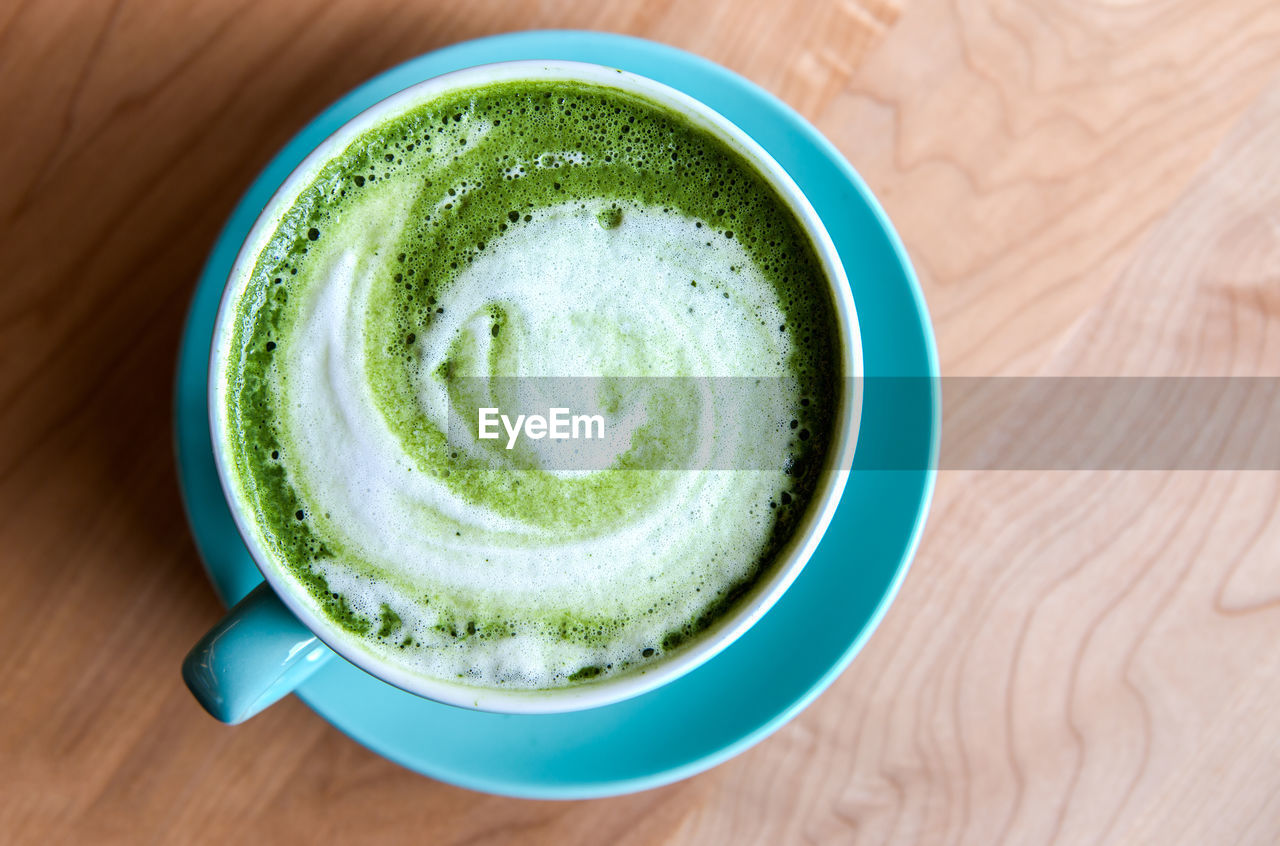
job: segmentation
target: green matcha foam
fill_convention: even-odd
[[[815,250],[791,211],[749,164],[717,138],[637,95],[579,81],[507,82],[449,93],[382,121],[323,166],[279,220],[235,306],[223,437],[238,494],[255,516],[268,553],[355,646],[413,673],[484,687],[550,689],[636,669],[668,656],[723,616],[757,583],[807,508],[829,443],[841,377],[834,311]],[[606,377],[589,383],[599,403],[614,379],[672,377],[672,386],[704,385],[695,396],[637,405],[602,469],[568,471],[547,466],[534,446],[506,455],[499,444],[458,438],[449,418],[501,396],[513,377]],[[778,386],[748,409],[706,377],[748,377]],[[647,450],[677,451],[679,460],[658,469],[638,459]],[[724,470],[727,456],[747,456],[752,470]]]

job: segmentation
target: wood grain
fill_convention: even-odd
[[[1280,375],[1280,6],[1270,0],[1109,2],[968,0],[701,3],[295,2],[69,2],[0,4],[0,221],[0,538],[6,583],[0,593],[0,842],[276,842],[351,838],[458,843],[1277,843],[1280,834],[1280,480],[1275,473],[944,472],[918,561],[883,626],[859,659],[813,707],[767,742],[707,774],[645,794],[590,802],[526,802],[483,796],[426,780],[367,753],[292,700],[233,730],[207,719],[183,689],[176,669],[185,650],[219,615],[178,508],[169,437],[170,383],[180,323],[199,265],[236,198],[279,145],[323,106],[363,79],[403,59],[468,37],[532,27],[577,27],[637,33],[705,54],[775,91],[817,124],[861,171],[888,208],[919,267],[936,323],[945,373],[973,375]]]

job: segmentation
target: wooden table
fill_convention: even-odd
[[[293,699],[234,730],[208,719],[184,690],[177,670],[184,651],[222,612],[200,569],[179,505],[170,446],[170,384],[180,324],[200,264],[236,198],[282,142],[335,97],[394,62],[461,39],[527,27],[599,28],[640,34],[707,55],[778,93],[816,123],[861,171],[891,213],[919,269],[937,327],[944,372],[954,375],[1280,375],[1280,5],[1273,0],[1115,2],[966,0],[710,3],[284,2],[5,2],[0,8],[0,542],[0,842],[306,840],[367,835],[412,842],[823,843],[1276,843],[1280,834],[1280,473],[945,471],[920,553],[898,601],[862,656],[813,707],[762,745],[704,775],[640,795],[590,802],[525,802],[479,795],[420,778],[363,750]]]

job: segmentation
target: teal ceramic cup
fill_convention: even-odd
[[[812,555],[832,519],[848,479],[860,423],[862,374],[861,338],[850,287],[836,249],[817,214],[794,181],[762,147],[726,119],[686,94],[644,77],[593,64],[559,61],[514,61],[463,69],[427,80],[391,96],[362,112],[319,144],[293,172],[266,205],[240,249],[224,289],[215,323],[209,363],[208,400],[215,462],[224,495],[239,532],[264,579],[194,646],[182,666],[187,686],[211,715],[228,724],[242,722],[296,689],[309,676],[330,660],[345,660],[382,681],[434,701],[478,710],[518,714],[559,713],[603,706],[651,691],[697,668],[739,638],[783,595]],[[836,415],[835,434],[811,504],[766,577],[738,607],[683,650],[644,672],[547,691],[507,691],[478,688],[409,674],[348,646],[333,624],[267,554],[265,540],[249,509],[234,493],[227,456],[224,392],[231,318],[258,253],[298,194],[324,164],[369,127],[450,90],[509,80],[552,80],[557,79],[600,83],[643,95],[694,122],[737,150],[771,184],[809,233],[829,282],[836,313],[845,384]]]

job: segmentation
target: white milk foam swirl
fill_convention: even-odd
[[[380,269],[377,253],[394,239],[386,224],[404,211],[386,200],[350,210],[310,255],[314,264],[274,378],[282,411],[282,460],[320,536],[331,540],[338,553],[313,565],[357,613],[375,622],[390,607],[401,623],[389,640],[343,633],[354,645],[415,673],[487,687],[544,688],[559,686],[582,667],[626,667],[660,646],[664,634],[695,619],[709,601],[750,573],[771,538],[770,501],[788,486],[784,471],[722,471],[725,450],[783,457],[787,451],[786,419],[797,397],[778,397],[776,408],[755,408],[746,424],[729,397],[710,398],[703,424],[689,433],[701,464],[688,470],[612,470],[655,496],[641,496],[623,520],[582,532],[562,532],[503,510],[421,467],[383,417],[367,377],[367,303]],[[491,336],[484,316],[495,302],[507,312],[503,342],[518,349],[519,376],[785,376],[791,341],[775,291],[738,244],[670,211],[625,206],[621,225],[607,230],[596,219],[596,209],[569,204],[540,210],[535,219],[498,239],[441,293],[445,310],[419,339],[421,362],[412,372],[425,420],[441,431],[447,428],[445,390],[436,373],[457,338],[470,332],[482,362]],[[574,619],[621,621],[600,638],[563,638],[556,628],[567,612]],[[470,617],[509,621],[510,632],[492,637],[457,636]],[[560,473],[565,485],[583,483],[583,473]]]

